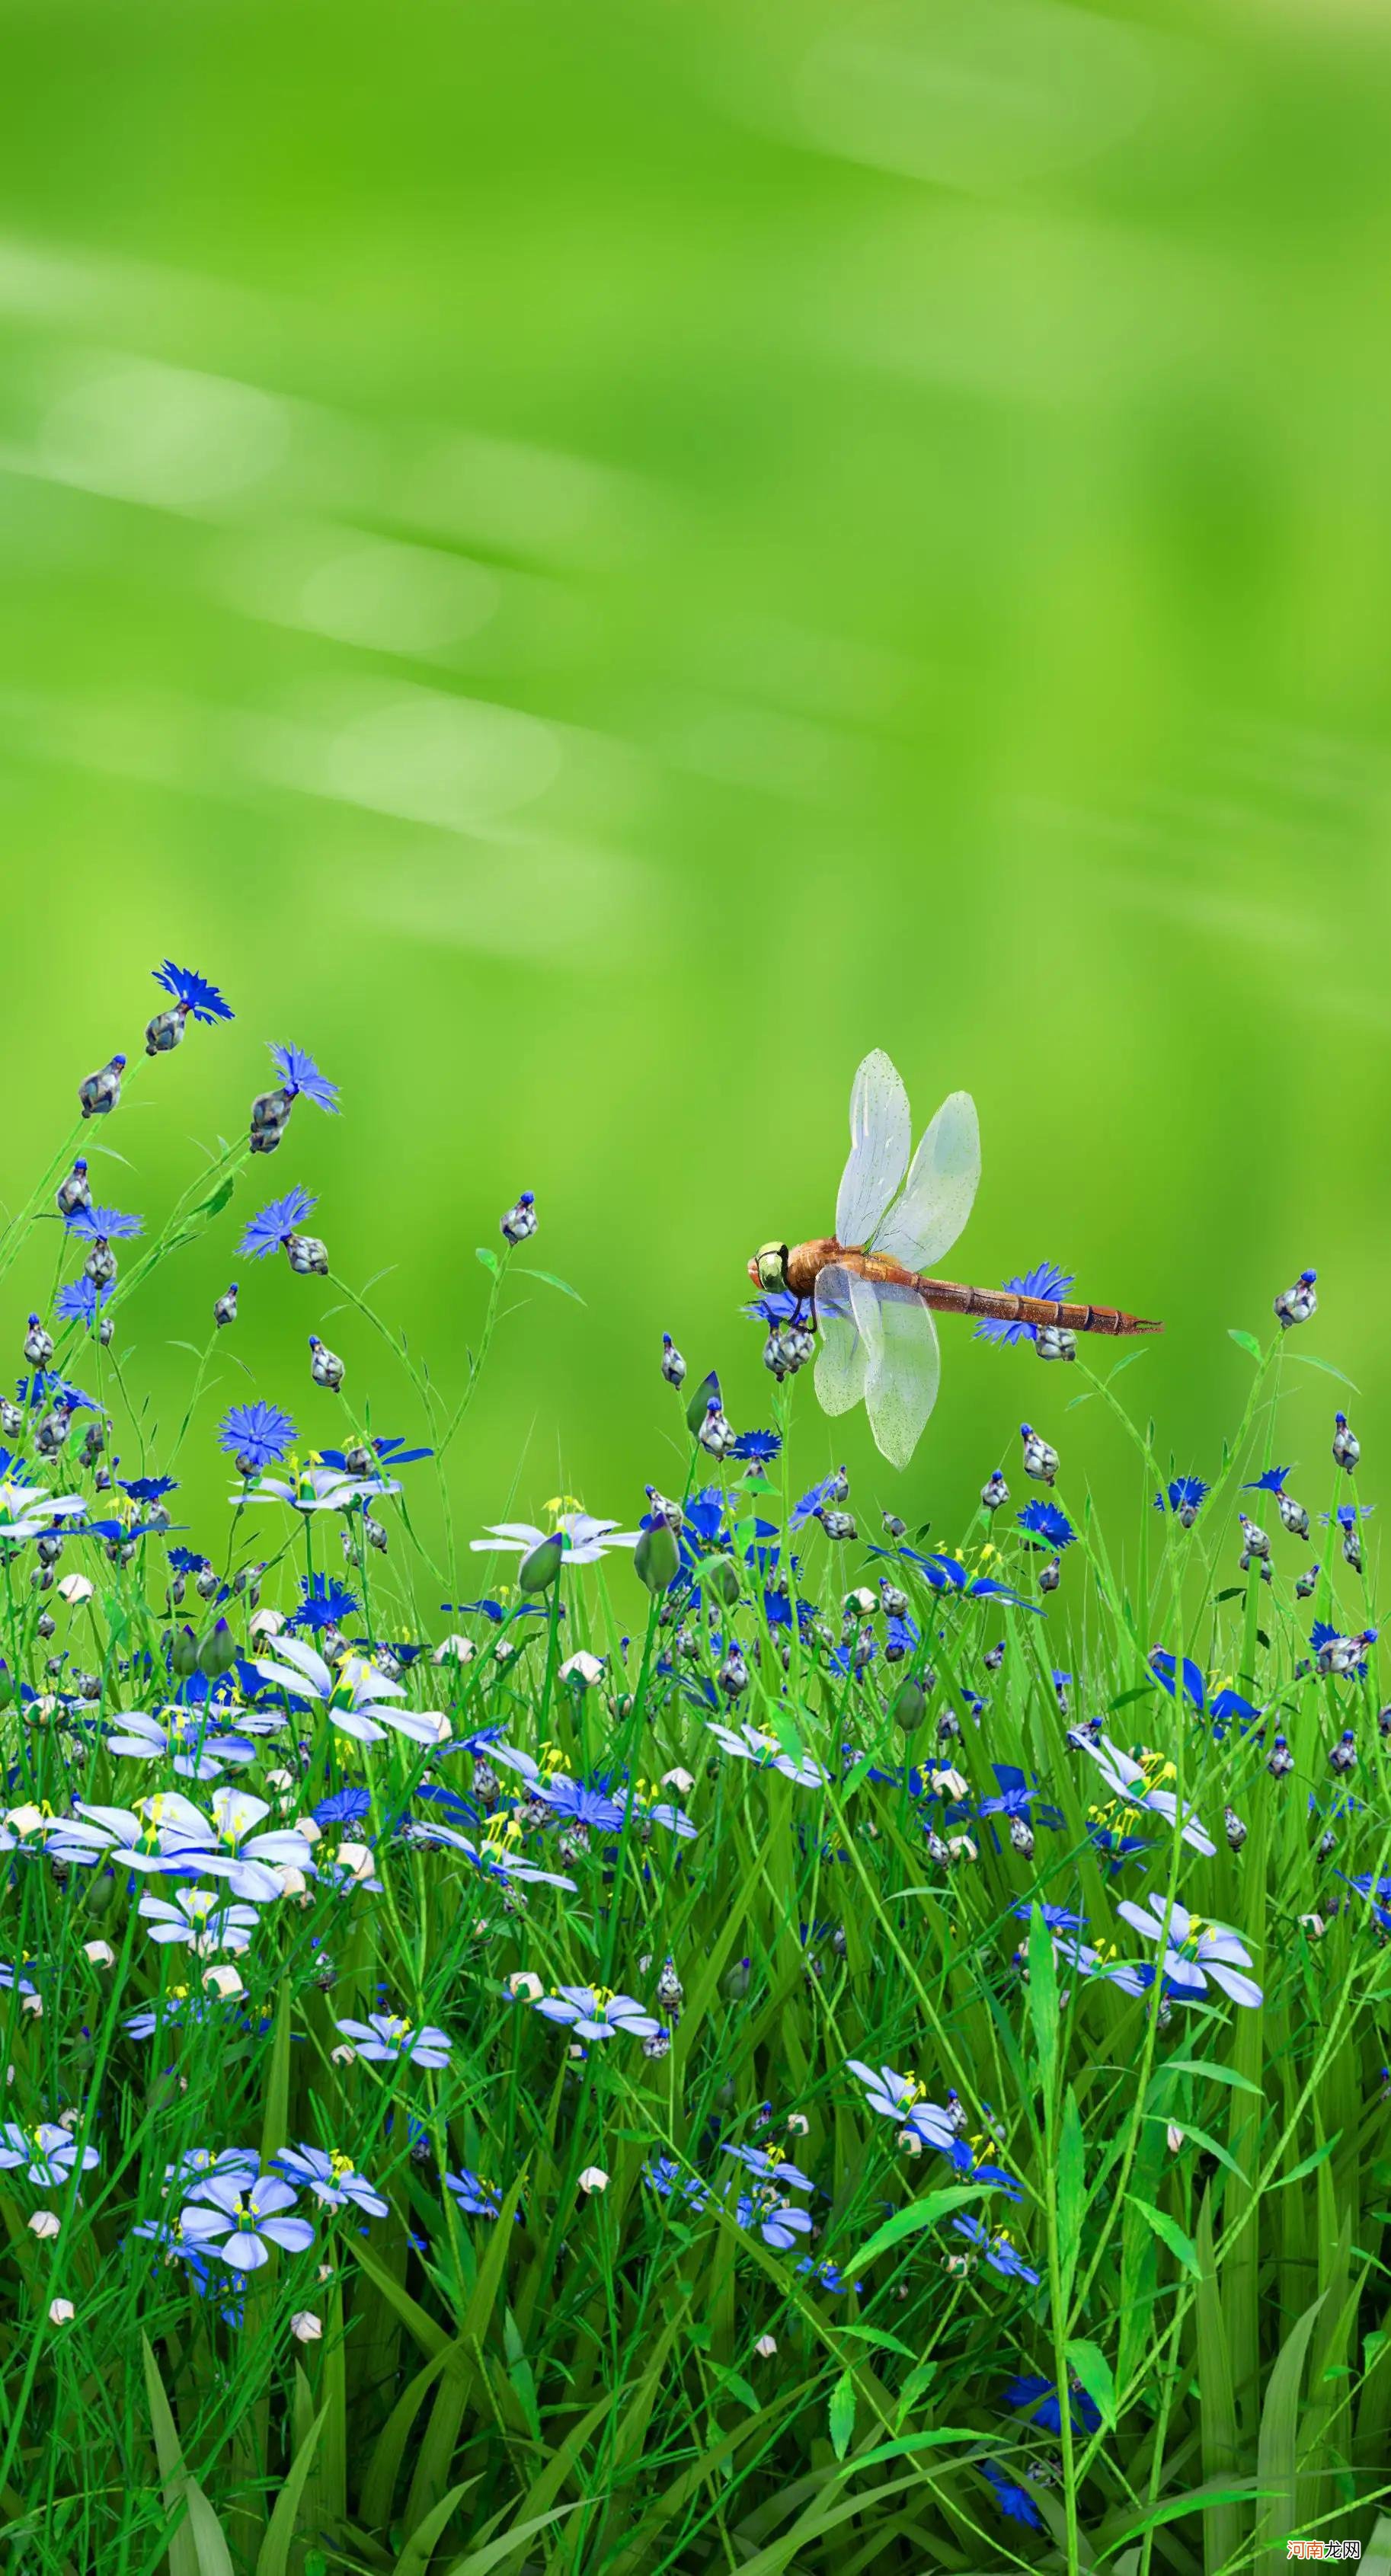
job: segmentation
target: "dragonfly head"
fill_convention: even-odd
[[[785,1290],[787,1285],[786,1272],[788,1257],[788,1245],[775,1242],[762,1245],[747,1267],[752,1281],[766,1292],[775,1293]]]

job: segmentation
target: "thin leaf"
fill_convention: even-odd
[[[1154,2233],[1196,2280],[1202,2278],[1202,2268],[1193,2242],[1171,2217],[1133,2194],[1127,2194],[1128,2201],[1144,2218]]]
[[[491,1247],[476,1247],[476,1258],[490,1273],[496,1276],[500,1267],[499,1259]]]
[[[1104,2422],[1110,2427],[1116,2419],[1116,2400],[1114,2380],[1111,2368],[1096,2343],[1083,2339],[1067,2341],[1066,2352],[1069,2368],[1098,2407]]]
[[[393,2565],[392,2576],[425,2576],[437,2542],[457,2505],[478,2479],[470,2478],[449,2490],[425,2517],[411,2534]]]
[[[908,2238],[969,2203],[987,2195],[983,2186],[956,2186],[928,2193],[897,2211],[883,2224],[857,2253],[848,2269],[854,2271]]]
[[[1305,1351],[1292,1351],[1289,1356],[1305,1365],[1309,1365],[1332,1377],[1348,1387],[1354,1394],[1360,1394],[1360,1388],[1343,1372],[1325,1360]]]
[[[1258,1365],[1262,1363],[1264,1356],[1261,1345],[1253,1335],[1239,1328],[1228,1328],[1229,1337],[1253,1359]]]
[[[847,2371],[840,2376],[832,2391],[829,2407],[829,2428],[833,2450],[838,2461],[845,2458],[853,2432],[856,2407],[856,2389],[853,2375]]]
[[[273,2511],[256,2562],[256,2576],[287,2576],[299,2506],[327,2411],[326,2407],[316,2417],[306,2437],[300,2444]]]
[[[582,1305],[587,1303],[577,1290],[563,1279],[547,1270],[521,1264],[516,1267],[525,1275],[534,1277],[550,1285]]]

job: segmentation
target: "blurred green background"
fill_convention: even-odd
[[[1136,1374],[1181,1465],[1209,1471],[1249,1381],[1227,1326],[1269,1327],[1273,1291],[1315,1262],[1324,1311],[1302,1343],[1348,1368],[1370,1463],[1391,1425],[1382,1187],[1391,1105],[1388,825],[1391,29],[1366,5],[1090,8],[1042,0],[763,0],[681,6],[562,0],[8,3],[0,185],[0,744],[6,873],[4,1198],[13,1207],[67,1126],[79,1077],[141,1033],[165,954],[220,980],[240,1016],[143,1073],[103,1143],[102,1194],[157,1214],[205,1141],[240,1132],[276,1037],[308,1045],[344,1089],[341,1121],[300,1106],[283,1150],[242,1182],[218,1240],[174,1265],[122,1334],[161,1426],[177,1420],[239,1217],[299,1179],[343,1276],[365,1282],[453,1389],[487,1284],[472,1254],[523,1185],[538,1193],[541,1259],[580,1288],[583,1309],[542,1290],[506,1330],[453,1472],[460,1527],[570,1491],[625,1518],[676,1469],[658,1336],[723,1369],[736,1422],[768,1419],[758,1331],[736,1320],[750,1248],[831,1225],[853,1066],[875,1044],[901,1065],[920,1122],[958,1084],[979,1101],[985,1181],[954,1270],[989,1284],[1045,1255],[1171,1329]],[[1131,1474],[1099,1406],[1064,1422],[1071,1383],[948,1325],[939,1411],[901,1485],[853,1427],[803,1420],[799,1468],[846,1456],[874,1496],[951,1527],[1030,1414],[1104,1493]],[[212,1410],[255,1388],[331,1439],[333,1402],[309,1387],[303,1337],[335,1299],[277,1264],[252,1268],[190,1472],[194,1515],[223,1491]],[[421,1428],[388,1358],[342,1313],[326,1327],[383,1431]],[[1334,1387],[1296,1370],[1289,1454],[1324,1462]],[[52,1248],[8,1288],[14,1360]]]

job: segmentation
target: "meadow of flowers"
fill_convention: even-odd
[[[1391,2276],[1387,2273],[1391,1818],[1356,1434],[1339,1411],[1313,1510],[1278,1464],[1281,1393],[1312,1364],[1313,1274],[1280,1297],[1235,1437],[1189,1473],[1121,1403],[1129,1354],[1049,1369],[1024,1328],[985,1327],[970,1366],[1018,1371],[1028,1426],[954,1543],[859,1504],[842,1472],[802,1489],[793,1454],[825,1455],[805,1320],[775,1297],[729,1327],[764,1334],[768,1427],[732,1423],[717,1378],[653,1333],[654,1445],[676,1425],[689,1464],[680,1492],[554,1499],[542,1520],[454,1531],[447,1464],[518,1273],[537,1278],[538,1209],[524,1191],[484,1249],[472,1353],[447,1391],[397,1328],[333,1273],[303,1186],[265,1202],[265,1159],[339,1097],[302,1048],[274,1046],[275,1084],[162,1219],[105,1206],[92,1168],[130,1081],[177,1082],[176,1049],[232,1015],[214,986],[170,963],[144,1053],[81,1082],[81,1121],[0,1241],[0,1278],[39,1224],[64,1240],[51,1312],[10,1318],[18,1375],[0,1410],[4,1821],[0,2531],[12,2566],[64,2576],[320,2576],[339,2567],[389,2576],[660,2576],[663,2570],[1216,2570],[1282,2565],[1290,2537],[1370,2543],[1391,2478]],[[215,1226],[240,1277],[202,1321],[185,1425],[158,1455],[122,1359],[127,1304],[169,1253]],[[299,1404],[203,1397],[259,1261],[284,1258],[347,1358],[306,1327]],[[1100,1412],[1126,1421],[1136,1464],[1133,1526],[1103,1531],[1087,1499],[1086,1448]],[[214,1527],[182,1521],[178,1449],[226,1453],[227,1506]],[[410,1376],[417,1418],[381,1434],[364,1383],[384,1342]],[[425,1543],[411,1501],[433,1479],[444,1547]]]

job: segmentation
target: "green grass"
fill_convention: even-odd
[[[464,1531],[447,1510],[451,1448],[530,1248],[486,1254],[461,1382],[448,1394],[371,1299],[351,1298],[411,1372],[433,1454],[376,1505],[386,1553],[367,1545],[362,1511],[312,1517],[239,1493],[217,1531],[75,1537],[39,1584],[30,1542],[8,1555],[4,1731],[15,1837],[4,1890],[7,2119],[65,2122],[96,2164],[31,2183],[20,2161],[0,2174],[0,2532],[14,2566],[56,2576],[663,2576],[663,2572],[1048,2568],[1215,2573],[1280,2565],[1293,2535],[1370,2541],[1386,2491],[1391,2388],[1384,2144],[1391,1962],[1372,1907],[1346,1884],[1391,1869],[1391,1808],[1373,1677],[1323,1675],[1309,1649],[1313,1619],[1375,1625],[1370,1583],[1339,1570],[1335,1540],[1312,1600],[1291,1585],[1310,1552],[1273,1526],[1274,1583],[1238,1573],[1240,1487],[1281,1453],[1280,1410],[1301,1335],[1247,1339],[1249,1403],[1193,1526],[1152,1508],[1172,1469],[1153,1426],[1128,1419],[1122,1358],[1039,1374],[1027,1349],[959,1364],[1016,1370],[1062,1457],[1057,1496],[1076,1538],[1058,1590],[1015,1521],[981,1511],[942,1552],[803,1521],[788,1546],[800,1448],[819,1446],[805,1377],[770,1394],[782,1447],[767,1465],[714,1467],[688,1433],[687,1387],[654,1389],[654,1457],[685,1455],[689,1563],[674,1593],[649,1593],[624,1551],[509,1592],[488,1566],[500,1616],[440,1605],[472,1595]],[[290,1827],[329,1791],[367,1790],[360,1822],[329,1824],[312,1851],[320,1870],[257,1906],[242,1955],[155,1945],[138,1897],[187,1882],[55,1862],[45,1848],[74,1800],[123,1807],[176,1791],[208,1812],[212,1785],[112,1749],[120,1712],[162,1709],[224,1615],[241,1658],[205,1713],[214,1734],[247,1700],[282,1727],[225,1777]],[[447,1717],[451,1742],[355,1741],[250,1666],[275,1654],[249,1627],[257,1586],[169,1599],[170,1541],[204,1548],[224,1583],[257,1566],[261,1605],[291,1612],[304,1575],[341,1578],[362,1604],[346,1632],[399,1658],[403,1705]],[[166,2170],[194,2150],[342,2151],[388,2214],[316,2207],[307,2250],[276,2249],[241,2289],[133,2230],[199,2206]],[[1039,1907],[1067,1907],[1106,1966],[1154,1956],[1117,1909],[1142,1895],[1236,1929],[1264,2000],[1242,2007],[1211,1986],[1190,2005],[1083,1972],[1054,1944]],[[142,1430],[140,1396],[121,1363],[127,1306],[168,1254],[224,1220],[241,1148],[212,1157],[143,1252],[125,1254],[110,1350],[70,1329],[55,1361],[109,1408],[108,1448]],[[525,1805],[526,1782],[459,1740],[492,1728],[543,1768],[642,1791],[613,1829],[566,1837]],[[627,2033],[577,2052],[510,1980],[618,1990],[668,2026],[661,2050]],[[874,2115],[852,2060],[920,2078],[926,2100],[960,2096],[965,2169]],[[1210,1855],[1118,1798],[1068,1729],[1095,1718],[1207,1830]],[[815,2188],[783,2196],[814,2221],[790,2246],[767,2241],[725,2145],[781,2147]],[[443,2068],[344,2059],[339,2024],[381,2009],[439,2026],[451,2043]],[[1103,1528],[1087,1488],[1088,1449],[1107,1415],[1133,1444],[1131,1524]],[[418,1827],[447,1814],[572,1885],[510,1884]],[[1160,1687],[1157,1642],[1264,1713],[1214,1721]],[[1003,1764],[1038,1784],[1032,1853],[980,1815]],[[857,1614],[842,1628],[848,1591],[901,1583],[916,1640],[890,1661],[886,1618]],[[1005,2401],[1019,2374],[1075,2390],[1053,2429]],[[370,1410],[351,1377],[341,1404],[306,1386],[316,1423],[349,1444]],[[217,1410],[195,1385],[164,1459],[210,1450]],[[113,1508],[77,1457],[87,1415],[40,1481]],[[487,2179],[497,2216],[470,2215],[441,2183],[468,2170]],[[443,1553],[416,1534],[411,1494],[435,1476]],[[20,1248],[72,1144],[0,1246],[0,1275]],[[768,1760],[736,1759],[711,1721],[763,1733]],[[688,1811],[694,1839],[642,1815],[660,1795]],[[806,1612],[782,1623],[769,1550]],[[1340,1780],[1328,1749],[1353,1728],[1357,1765]],[[582,1648],[603,1670],[589,1685],[563,1669]],[[95,1589],[69,1602],[56,1583],[80,1567]]]

